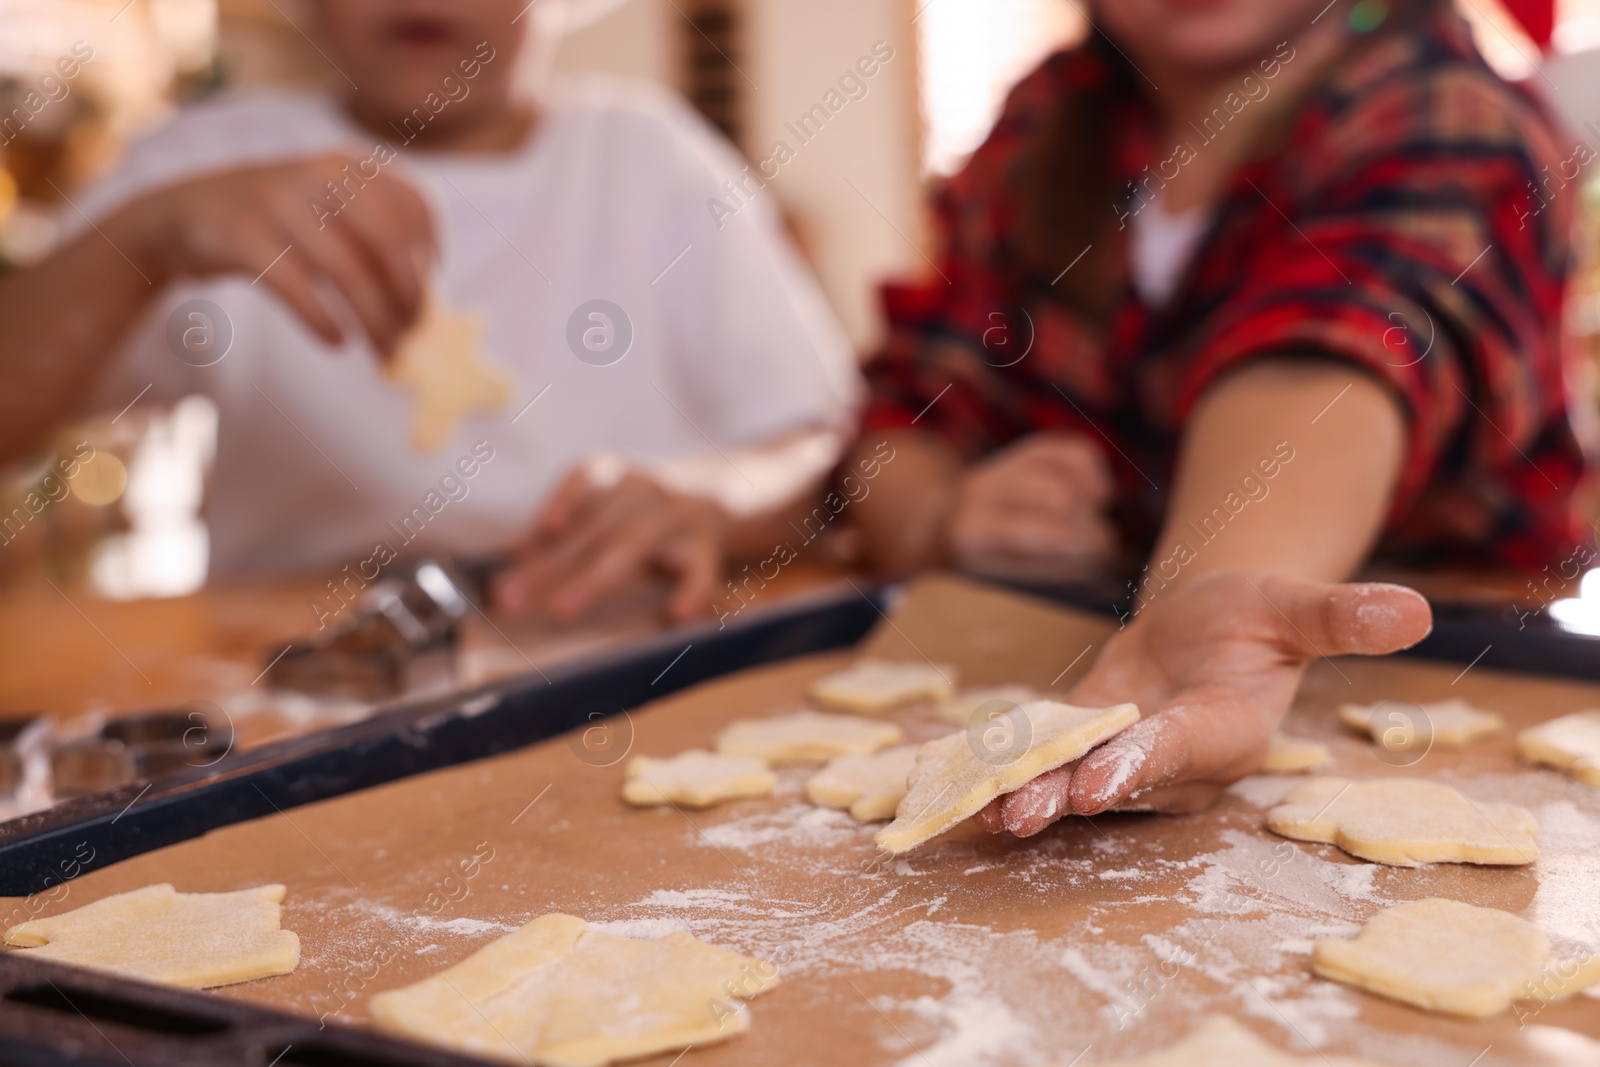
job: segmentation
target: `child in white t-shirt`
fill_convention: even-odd
[[[328,61],[336,93],[236,92],[196,104],[132,147],[119,167],[66,211],[68,238],[41,264],[0,279],[0,324],[10,387],[0,399],[0,458],[21,453],[86,404],[111,409],[204,393],[221,412],[207,511],[214,572],[381,570],[388,559],[419,551],[518,554],[495,588],[500,605],[573,615],[641,575],[663,572],[674,581],[673,616],[706,612],[728,551],[765,543],[784,502],[819,483],[836,457],[858,393],[852,354],[819,291],[784,240],[768,199],[720,221],[705,207],[745,163],[679,100],[664,91],[619,83],[583,83],[529,104],[513,92],[512,72],[524,43],[523,0],[326,0],[311,35]],[[419,342],[438,358],[428,365],[407,363]]]

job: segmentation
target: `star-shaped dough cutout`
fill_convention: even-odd
[[[824,706],[858,714],[874,714],[921,700],[939,700],[951,696],[954,691],[955,667],[948,665],[902,662],[863,658],[850,667],[819,678],[811,687],[810,697]]]
[[[829,762],[825,768],[809,779],[806,785],[807,796],[814,803],[825,807],[845,809],[858,821],[869,822],[892,818],[905,794],[909,777],[916,764],[919,744],[900,746],[868,755],[842,755]]]
[[[1600,787],[1600,708],[1566,715],[1524,730],[1517,735],[1516,744],[1518,755],[1525,760],[1555,768],[1586,784]]]
[[[1415,866],[1443,861],[1492,865],[1532,864],[1540,854],[1534,838],[1539,826],[1530,812],[1516,805],[1471,801],[1449,784],[1421,779],[1393,778],[1357,781],[1333,777],[1316,777],[1293,790],[1280,805],[1269,810],[1266,823],[1273,832],[1297,840],[1334,844],[1354,856],[1374,862],[1400,866]]]
[[[635,757],[627,764],[623,795],[624,801],[639,806],[679,804],[695,808],[706,808],[728,799],[764,796],[772,793],[777,781],[765,759],[713,753],[702,749],[691,749],[669,758]]]
[[[501,410],[510,399],[511,387],[507,379],[483,359],[482,344],[485,327],[481,313],[450,310],[441,297],[431,296],[420,320],[401,342],[387,373],[391,380],[413,393],[412,447],[420,453],[433,453],[453,435],[463,415],[473,411],[490,412]]]
[[[788,715],[756,720],[739,720],[724,728],[717,736],[715,750],[726,755],[756,757],[775,762],[820,762],[844,755],[866,755],[900,741],[904,734],[896,724],[864,719],[858,716],[830,714],[806,710]]]
[[[1280,774],[1301,773],[1322,767],[1332,762],[1332,757],[1328,747],[1318,742],[1277,733],[1271,740],[1269,751],[1261,769],[1265,773]]]
[[[726,1039],[747,1029],[750,1022],[741,1002],[774,987],[779,979],[776,965],[700,941],[685,931],[649,941],[615,936],[570,915],[550,912],[487,945],[462,962],[414,985],[376,995],[369,1001],[372,1020],[379,1029],[459,1051],[517,1064],[589,1067]]]
[[[1371,705],[1345,704],[1340,707],[1338,717],[1347,727],[1369,735],[1374,743],[1392,752],[1401,752],[1436,745],[1443,748],[1462,748],[1504,729],[1504,720],[1498,714],[1476,708],[1462,700],[1454,699],[1421,705],[1407,705],[1396,701]]]
[[[287,888],[279,883],[226,893],[177,893],[171,884],[163,883],[108,897],[62,914],[28,921],[6,930],[5,942],[28,949],[27,955],[170,986],[205,988],[291,972],[299,963],[299,939],[295,933],[280,928],[281,905]]]

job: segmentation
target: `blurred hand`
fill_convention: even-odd
[[[420,312],[426,291],[428,265],[434,259],[435,242],[430,214],[419,192],[389,169],[347,194],[337,215],[313,210],[312,204],[339,207],[325,183],[342,181],[346,163],[356,175],[360,159],[335,154],[283,163],[249,166],[200,176],[154,191],[119,212],[122,224],[132,229],[134,248],[158,279],[236,273],[246,274],[277,293],[313,332],[332,345],[346,340],[323,298],[331,288],[344,298],[379,353],[387,356]]]
[[[1211,804],[1229,784],[1261,767],[1272,736],[1296,692],[1307,663],[1320,656],[1390,653],[1420,641],[1431,629],[1431,610],[1422,595],[1405,587],[1378,583],[1340,584],[1235,569],[1205,574],[1157,595],[1137,617],[1106,644],[1088,674],[1064,699],[1087,707],[1134,701],[1145,717],[1079,761],[1065,765],[990,803],[975,819],[986,829],[1030,837],[1067,814],[1093,815],[1114,807],[1184,813]]]
[[[613,485],[601,487],[580,467],[552,495],[527,544],[508,567],[494,579],[491,589],[495,608],[512,614],[538,610],[563,621],[576,618],[610,595],[664,576],[673,584],[667,612],[674,622],[708,613],[724,569],[728,518],[718,505],[706,499],[670,491],[644,475],[630,472]]]
[[[1100,448],[1081,435],[1042,432],[1029,437],[972,468],[963,476],[949,528],[949,545],[956,562],[967,569],[992,573],[1037,573],[1063,577],[1087,574],[1108,564],[1117,546],[1117,535],[1103,513],[1113,494],[1113,481]]]

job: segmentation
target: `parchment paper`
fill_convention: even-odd
[[[1600,1002],[1586,996],[1480,1022],[1437,1017],[1312,977],[1308,952],[1316,937],[1346,936],[1387,903],[1438,895],[1518,912],[1560,939],[1600,945],[1600,791],[1513,760],[1514,729],[1600,702],[1600,687],[1409,660],[1319,662],[1310,672],[1288,729],[1331,744],[1339,775],[1423,775],[1451,782],[1472,798],[1525,804],[1540,819],[1542,859],[1527,868],[1383,868],[1356,861],[1331,847],[1286,842],[1264,829],[1264,810],[1301,778],[1252,776],[1207,812],[1189,816],[1114,815],[1067,820],[1026,842],[962,827],[898,861],[875,862],[871,827],[805,803],[802,784],[814,767],[782,768],[778,795],[697,812],[629,809],[619,798],[626,753],[665,755],[710,741],[732,719],[794,711],[809,680],[854,659],[858,651],[808,657],[740,673],[653,703],[608,727],[242,824],[81,877],[44,915],[158,881],[191,892],[287,882],[286,925],[300,934],[304,957],[296,973],[214,992],[326,1019],[327,1025],[362,1025],[369,995],[433,974],[536,915],[560,910],[643,937],[687,928],[705,940],[778,961],[783,984],[750,1004],[752,1028],[726,1044],[689,1051],[680,1064],[1090,1064],[1148,1051],[1177,1038],[1207,1012],[1226,1012],[1283,1049],[1362,1054],[1395,1065],[1600,1063]],[[956,664],[964,686],[1021,682],[1064,695],[1114,627],[1105,620],[940,576],[919,581],[859,652]],[[1505,715],[1512,729],[1462,752],[1433,751],[1410,767],[1394,767],[1332,717],[1339,702],[1461,697]],[[951,730],[924,707],[894,714],[917,739]],[[27,918],[29,901],[5,900],[8,914]]]

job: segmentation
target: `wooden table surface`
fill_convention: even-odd
[[[81,876],[51,913],[162,880],[192,892],[286,882],[285,924],[302,938],[302,961],[295,973],[214,991],[342,1024],[362,1025],[370,995],[433,974],[539,914],[561,910],[639,937],[678,931],[779,962],[782,984],[750,1004],[751,1030],[722,1045],[651,1058],[650,1067],[824,1063],[919,1066],[1092,1064],[1150,1051],[1177,1038],[1208,1012],[1225,1012],[1282,1049],[1351,1053],[1406,1067],[1600,1064],[1600,1006],[1588,996],[1479,1021],[1440,1017],[1313,977],[1308,954],[1317,937],[1346,937],[1387,904],[1438,895],[1514,912],[1542,926],[1563,948],[1596,944],[1600,918],[1600,790],[1514,760],[1511,731],[1600,701],[1600,686],[1406,660],[1337,660],[1315,664],[1288,721],[1292,732],[1330,745],[1339,775],[1418,776],[1451,783],[1472,799],[1523,804],[1539,819],[1541,856],[1532,866],[1391,868],[1359,862],[1333,847],[1287,842],[1265,830],[1265,811],[1301,778],[1251,776],[1208,811],[1188,816],[1113,815],[1067,820],[1026,842],[963,827],[898,860],[875,863],[870,827],[804,801],[806,767],[782,768],[777,794],[696,812],[632,809],[621,802],[622,761],[598,765],[567,737],[236,825]],[[1109,630],[1106,620],[939,578],[921,582],[859,651],[956,664],[965,683],[1070,687]],[[809,681],[860,652],[833,652],[737,673],[636,710],[622,722],[631,752],[659,756],[708,743],[728,721],[795,709]],[[1506,715],[1512,730],[1461,751],[1435,750],[1404,767],[1381,759],[1370,743],[1339,725],[1332,711],[1343,701],[1429,700],[1456,695]],[[894,713],[914,740],[949,730],[924,707]]]
[[[347,719],[361,711],[342,702],[314,702],[292,695],[269,693],[261,670],[277,651],[315,631],[315,615],[308,606],[323,579],[309,577],[214,583],[195,594],[179,598],[115,601],[99,596],[83,584],[63,584],[33,573],[0,589],[0,719],[45,710],[65,725],[94,712],[110,716],[201,701],[222,705],[233,725],[239,747],[248,747]],[[564,625],[536,618],[514,621],[474,612],[464,622],[457,659],[456,682],[464,687],[550,665],[662,629],[660,591],[647,590],[610,603],[579,623]],[[747,611],[764,610],[792,596],[840,581],[843,571],[797,561],[767,585]]]

